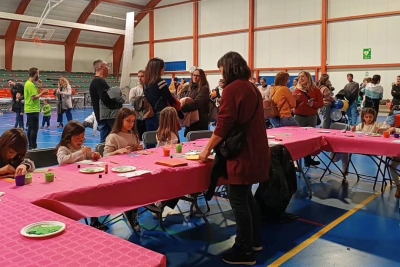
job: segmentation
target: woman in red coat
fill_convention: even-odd
[[[230,264],[242,264],[251,265],[256,264],[254,251],[262,250],[262,244],[260,238],[260,221],[259,212],[251,190],[253,184],[267,181],[269,177],[270,155],[263,112],[262,96],[257,88],[250,82],[251,72],[246,62],[241,55],[235,52],[228,52],[218,62],[218,66],[226,83],[219,110],[217,126],[205,149],[200,156],[200,161],[205,161],[215,147],[228,136],[235,126],[248,123],[248,129],[245,142],[238,156],[231,159],[226,160],[226,170],[228,182],[229,198],[236,221],[237,227],[237,235],[233,248],[223,257],[224,261]]]

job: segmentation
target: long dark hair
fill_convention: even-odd
[[[120,109],[115,120],[114,126],[113,127],[111,133],[117,133],[121,132],[123,125],[123,120],[132,115],[135,117],[135,122],[133,128],[131,129],[131,133],[135,136],[137,140],[139,140],[139,136],[137,128],[137,114],[135,110],[131,108],[125,107],[124,107]]]
[[[180,128],[177,111],[172,107],[167,107],[162,110],[160,114],[159,127],[157,131],[157,136],[158,140],[162,142],[166,142],[167,140],[171,141],[172,136],[171,136],[173,132],[179,139],[179,135],[178,132]]]
[[[159,58],[152,58],[154,59],[150,59],[149,62],[148,62],[144,72],[144,82],[146,86],[148,86],[157,82],[158,79],[160,79],[162,74],[161,73],[164,68],[165,68],[165,64],[163,60]]]
[[[374,75],[372,78],[372,83],[375,85],[379,83],[381,79],[381,76],[379,75]]]
[[[13,159],[11,160],[16,160],[21,161],[23,160],[26,154],[28,145],[28,140],[26,135],[24,131],[20,129],[15,128],[5,131],[0,138],[0,146],[1,160],[5,163],[10,161],[7,158],[7,153],[10,148],[14,150],[17,154],[17,156]]]
[[[209,89],[209,84],[206,77],[205,73],[203,69],[195,69],[192,74],[193,75],[195,71],[198,71],[200,75],[200,80],[198,84],[198,89],[200,89],[204,87],[205,86],[207,86]],[[193,84],[193,80],[192,78],[189,84],[189,88],[192,88]]]
[[[80,134],[85,133],[85,128],[80,122],[74,121],[70,121],[64,128],[62,133],[61,140],[57,146],[56,145],[56,149],[57,151],[60,146],[68,146],[71,142],[71,138]]]
[[[319,87],[322,86],[329,86],[325,83],[329,80],[329,75],[327,74],[322,74],[322,75],[317,83],[318,88]]]
[[[244,59],[239,53],[235,52],[228,52],[218,60],[217,66],[218,68],[223,67],[223,71],[222,75],[224,80],[226,81],[226,85],[228,85],[236,80],[241,79],[249,80],[251,76],[251,72],[249,67],[248,67],[247,63]]]

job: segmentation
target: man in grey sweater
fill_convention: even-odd
[[[348,75],[347,73],[347,79],[349,83],[345,85],[343,91],[347,100],[349,101],[349,106],[347,110],[347,114],[349,122],[350,125],[353,126],[357,125],[358,114],[357,105],[357,101],[359,94],[360,89],[359,88],[359,84],[353,80],[353,74],[349,73]]]

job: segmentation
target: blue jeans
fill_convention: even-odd
[[[332,107],[331,105],[327,105],[322,108],[323,110],[322,127],[324,129],[329,129],[331,125],[332,121],[330,115],[331,115],[331,111]]]
[[[159,127],[159,114],[157,114],[150,118],[145,120],[146,127],[146,131],[157,131]],[[153,148],[157,147],[155,146],[157,145],[150,144],[146,144],[146,149]]]
[[[47,122],[47,127],[51,126],[50,125],[50,120],[51,116],[43,116],[42,121],[42,127],[44,127]]]
[[[359,113],[358,114],[357,105],[357,101],[354,101],[348,108],[347,112],[346,112],[348,117],[349,123],[349,125],[353,126],[357,125],[357,121]]]
[[[23,115],[20,114],[20,112],[15,112],[16,114],[15,124],[14,128],[24,128],[24,119]]]
[[[72,115],[71,110],[73,109],[68,108],[70,109],[67,109],[65,113],[67,118],[67,120],[68,122],[72,120]],[[63,114],[58,114],[57,121],[58,123],[63,124]]]
[[[110,133],[114,125],[115,121],[115,119],[104,119],[106,120],[101,120],[98,125],[98,127],[100,134],[100,143],[105,143],[105,141],[107,137]]]
[[[270,121],[274,129],[275,128],[276,128],[288,126],[295,126],[299,127],[300,126],[296,120],[292,117],[287,117],[289,118],[281,118],[279,119],[275,118],[271,118]]]

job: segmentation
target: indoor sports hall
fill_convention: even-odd
[[[400,205],[400,169],[400,59],[398,27],[400,23],[400,0],[42,0],[0,0],[0,172],[0,267],[57,266],[152,266],[156,267],[247,266],[400,266]],[[250,105],[252,109],[263,110],[262,122],[268,136],[258,135],[254,145],[265,143],[270,171],[258,174],[269,178],[268,182],[249,184],[261,213],[245,223],[239,219],[239,208],[233,209],[232,180],[220,178],[217,187],[209,189],[217,161],[217,148],[202,163],[202,155],[227,124],[223,117],[234,108],[228,99],[233,83],[226,74],[229,65],[236,76],[243,68],[223,61],[230,51],[237,52],[246,62],[246,84],[252,84],[262,106]],[[119,154],[121,147],[108,151],[116,123],[102,140],[107,119],[96,119],[103,106],[115,112],[113,120],[124,110],[131,110],[134,119],[129,134],[134,134],[141,121],[148,128],[137,134],[137,148]],[[206,128],[199,129],[181,119],[175,142],[167,139],[165,145],[161,144],[162,113],[169,108],[178,115],[197,112],[197,122],[201,120],[201,108],[198,104],[199,94],[193,96],[191,90],[209,89],[206,99]],[[157,86],[164,88],[179,104],[168,104],[158,113],[158,102],[155,107],[143,88],[150,88],[151,63],[156,57],[163,65]],[[99,77],[108,84],[104,94],[113,101],[110,91],[118,92],[119,103],[116,108],[109,108],[102,97],[93,100],[94,82]],[[79,149],[62,143],[70,124],[85,128]],[[137,109],[138,99],[147,99],[160,123],[151,131],[142,110]],[[59,147],[70,146],[74,153],[87,150],[90,156],[60,164]],[[252,240],[251,252],[243,252],[239,245],[248,242],[234,238],[254,229],[254,220],[260,221],[260,231]],[[19,142],[6,136],[11,132],[23,135],[24,152],[20,158]],[[283,107],[290,106],[288,115],[297,125],[283,125]],[[277,105],[274,96],[282,87],[290,95]],[[266,103],[274,105],[277,115],[267,115]],[[241,160],[228,158],[228,168]],[[311,117],[317,124],[301,124]],[[286,152],[287,158],[278,157],[278,150]],[[185,98],[192,98],[193,104],[183,103]],[[19,156],[10,159],[10,149]],[[175,200],[178,204],[171,207],[166,203]],[[185,105],[195,105],[194,109],[185,109]],[[257,115],[247,117],[250,124]],[[19,174],[21,164],[27,170]],[[280,84],[280,77],[285,77],[285,84]],[[301,109],[316,113],[303,114]],[[141,93],[130,97],[139,88]],[[254,151],[249,157],[258,158]]]

